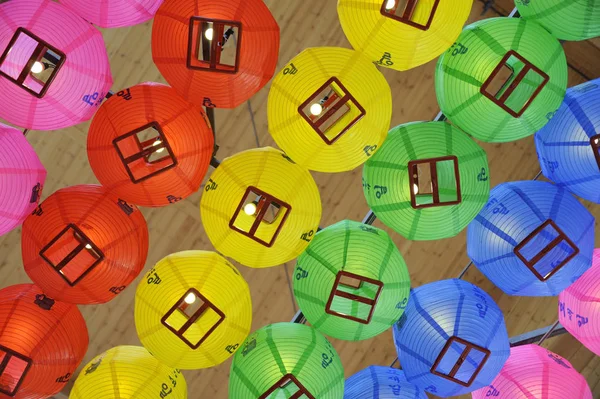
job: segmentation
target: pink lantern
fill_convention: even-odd
[[[99,1],[77,0],[60,0],[60,2],[88,21],[103,28],[112,28],[130,26],[144,22],[153,18],[158,8],[162,4],[163,0],[109,0]]]
[[[595,249],[593,253],[592,267],[571,285],[559,295],[559,321],[566,329],[572,335],[591,351],[600,356],[600,249]]]
[[[575,370],[567,360],[546,349],[534,344],[512,347],[511,353],[502,370],[489,386],[477,390],[472,393],[472,399],[535,399],[539,398],[548,399],[592,399],[591,391],[584,377]]]
[[[48,0],[23,0],[0,3],[0,87],[0,117],[14,124],[28,129],[49,130],[67,127],[90,119],[112,85],[112,78],[105,46],[101,33],[90,24],[61,4]]]
[[[46,177],[46,171],[33,149],[20,131],[11,127],[0,124],[0,236],[19,226],[25,219],[37,206]]]

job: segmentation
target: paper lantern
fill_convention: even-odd
[[[345,383],[344,398],[347,399],[429,399],[424,391],[416,386],[407,381],[403,371],[395,368],[372,365],[356,373],[348,378]]]
[[[145,219],[137,208],[114,196],[101,186],[93,185],[78,185],[58,190],[41,203],[35,211],[24,222],[22,234],[22,253],[24,268],[29,277],[48,295],[55,299],[67,302],[81,304],[94,304],[108,302],[125,289],[143,269],[148,251],[148,231]]]
[[[157,359],[170,366],[186,369],[195,369],[211,367],[221,363],[231,356],[251,331],[252,309],[250,294],[247,283],[234,266],[217,253],[205,251],[183,251],[168,256],[159,261],[140,282],[136,291],[135,312],[136,329],[141,342]]]
[[[279,26],[262,0],[170,0],[164,2],[156,14],[152,31],[152,54],[154,62],[168,83],[182,96],[190,102],[208,107],[234,108],[249,99],[271,79],[275,70],[279,49]]]
[[[0,289],[0,398],[14,397],[21,399],[41,399],[50,397],[63,389],[82,360],[88,347],[88,331],[82,315],[76,306],[54,300],[47,296],[34,284],[19,284]]]
[[[20,225],[31,212],[37,207],[46,177],[46,171],[34,150],[25,138],[22,132],[6,125],[0,124],[0,237]]]
[[[557,39],[576,41],[590,39],[600,35],[600,7],[597,3],[586,1],[572,1],[564,2],[560,0],[538,0],[532,1],[515,1],[515,4],[522,18],[532,21],[535,21],[551,32]]]
[[[164,0],[106,0],[98,2],[91,2],[80,0],[60,0],[60,2],[88,21],[101,27],[106,28],[112,28],[130,26],[144,22],[153,18],[158,8]]]
[[[279,397],[292,398],[306,397],[308,399],[336,399],[342,397],[344,390],[344,372],[339,356],[331,344],[314,328],[302,324],[290,323],[276,323],[264,327],[256,331],[247,338],[242,347],[234,356],[229,377],[229,399],[262,399]]]
[[[0,26],[0,117],[14,124],[28,129],[49,130],[64,128],[90,119],[112,85],[112,78],[105,45],[101,33],[67,8],[51,0],[4,1],[0,6],[4,21]]]
[[[589,201],[600,203],[600,78],[577,86],[569,88],[564,102],[546,126],[536,133],[535,140],[538,156],[543,173],[546,177],[575,194]]]
[[[394,243],[385,231],[360,223],[348,220],[344,220],[328,227],[315,234],[310,244],[299,257],[294,273],[293,287],[295,297],[304,315],[310,324],[321,332],[335,338],[349,340],[361,340],[371,338],[385,331],[400,318],[407,304],[410,287],[410,279],[405,262]]]
[[[408,381],[433,394],[443,397],[465,394],[489,384],[499,372],[509,355],[509,342],[503,315],[500,309],[489,295],[478,287],[468,282],[457,279],[450,279],[433,282],[414,289],[411,293],[405,313],[398,323],[394,325],[393,332],[399,360]]]
[[[436,93],[441,110],[452,122],[469,134],[480,140],[488,142],[504,142],[516,140],[531,135],[547,123],[552,113],[558,109],[565,95],[568,74],[566,59],[561,43],[537,23],[517,18],[492,18],[476,22],[466,27],[456,41],[459,52],[450,51],[443,54],[437,64],[435,78]]]
[[[136,346],[117,346],[95,357],[81,371],[69,395],[69,399],[153,399],[157,398],[180,399],[187,399],[187,385],[184,377],[178,369],[169,367],[161,363],[142,347]]]
[[[154,83],[143,83],[117,93],[102,105],[95,116],[90,127],[87,144],[90,165],[100,183],[126,201],[142,206],[162,206],[179,201],[198,191],[206,173],[213,153],[214,140],[209,123],[202,109],[184,101],[171,87]]]
[[[451,47],[450,52],[461,51],[455,42],[469,15],[472,5],[472,0],[450,2],[437,0],[404,1],[388,0],[339,0],[337,8],[342,28],[351,45],[359,52],[364,52],[370,60],[381,66],[402,71],[416,67],[432,60]]]
[[[481,272],[499,288],[509,295],[530,296],[555,296],[570,285],[590,267],[594,242],[594,229],[595,219],[588,210],[564,189],[546,182],[528,181],[520,181],[500,184],[491,191],[490,198],[485,207],[469,226],[467,233],[467,249],[468,255]]]
[[[390,88],[384,77],[369,60],[360,53],[347,49],[331,47],[306,49],[294,58],[274,79],[268,98],[268,117],[269,131],[278,145],[297,163],[309,169],[325,172],[338,172],[350,170],[363,163],[380,147],[387,134],[392,112],[392,100]]]
[[[489,196],[489,171],[487,157],[483,149],[460,130],[444,122],[420,122],[401,125],[391,129],[381,149],[366,162],[363,171],[363,190],[368,204],[378,218],[386,225],[410,240],[431,240],[455,236],[466,227],[484,205]]]
[[[567,360],[554,353],[535,344],[511,347],[510,356],[499,374],[489,386],[478,390],[472,393],[472,399],[486,399],[490,397],[501,399],[530,399],[534,398],[557,399],[575,398],[580,399],[592,399],[591,391],[584,377],[575,370]]]
[[[291,260],[298,256],[308,245],[317,229],[321,215],[321,205],[319,191],[310,173],[305,169],[295,164],[283,152],[269,147],[244,151],[223,160],[221,164],[212,174],[206,185],[201,201],[201,217],[207,236],[219,252],[247,266],[254,267],[266,267],[278,265]]]

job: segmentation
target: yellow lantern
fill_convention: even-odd
[[[169,366],[185,369],[195,369],[211,367],[221,363],[231,356],[248,335],[251,327],[252,309],[250,294],[247,283],[233,265],[217,253],[206,251],[184,251],[169,255],[158,262],[147,274],[137,288],[135,300],[135,324],[140,341],[157,359]]]
[[[215,170],[206,184],[204,193],[201,200],[201,216],[207,235],[217,251],[247,266],[259,268],[278,265],[296,258],[308,245],[317,230],[321,215],[321,202],[317,186],[308,170],[296,164],[282,152],[270,147],[266,147],[244,151],[226,159]]]

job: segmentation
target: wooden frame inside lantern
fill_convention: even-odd
[[[431,3],[421,0],[383,0],[383,1],[380,11],[382,15],[421,30],[426,31],[430,28],[439,4],[440,0],[435,0]],[[427,7],[431,4],[431,8],[427,10],[425,19],[416,19],[415,12],[418,7],[423,7],[425,3]]]
[[[461,338],[452,335],[447,341],[444,347],[438,356],[431,369],[431,373],[463,386],[467,387],[471,385],[491,355],[491,351],[478,345],[469,342]],[[457,377],[467,358],[471,352],[476,352],[480,355],[478,360],[473,360],[476,364],[474,369],[467,380],[463,379]],[[452,365],[449,372],[440,371],[439,368],[444,367],[448,368]],[[457,345],[460,351],[456,350]],[[472,364],[472,362],[466,362]]]
[[[461,203],[462,199],[460,183],[460,176],[458,164],[458,158],[453,155],[448,156],[423,159],[408,162],[409,186],[409,190],[411,198],[411,206],[415,209],[431,207],[454,205]],[[451,179],[440,179],[440,173],[451,173]]]
[[[278,397],[278,390],[287,388],[293,384],[298,390],[288,399],[316,399],[299,381],[292,373],[288,373],[279,380],[270,388],[257,399],[269,399]]]
[[[220,20],[195,16],[190,18],[187,58],[187,68],[195,70],[203,70],[212,72],[233,73],[237,73],[239,69],[241,42],[242,44],[242,27],[241,22]],[[234,51],[223,51],[235,46]]]
[[[30,368],[33,363],[32,359],[0,344],[0,393],[12,397],[16,396],[19,388],[23,382]],[[19,377],[15,380],[15,375]]]
[[[332,315],[351,320],[359,323],[366,324],[370,323],[376,305],[384,285],[381,281],[376,280],[352,273],[344,271],[340,271],[337,275],[327,302],[325,308],[326,313]],[[354,305],[358,303],[357,315],[350,315],[340,310],[340,307],[350,304]],[[364,317],[359,317],[361,312]]]

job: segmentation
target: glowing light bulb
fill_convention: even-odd
[[[92,249],[92,246],[90,244],[86,244],[85,247],[87,249]]]
[[[153,144],[153,146],[157,146],[161,144],[162,143],[161,140],[156,140]],[[158,153],[160,153],[164,151],[164,147],[162,148],[161,148],[155,151]]]
[[[595,139],[595,144],[598,144],[600,141],[600,139]]]
[[[190,293],[185,297],[184,301],[188,304],[192,304],[196,301],[196,297],[194,293]]]
[[[318,103],[315,103],[310,106],[310,111],[312,115],[320,115],[323,109],[322,105]]]
[[[45,70],[43,63],[39,62],[40,61],[35,61],[31,68],[31,72],[35,74],[38,74]]]
[[[204,35],[205,34],[206,39],[211,40],[213,39],[213,28],[209,28],[205,31]]]
[[[393,9],[396,3],[395,0],[387,0],[385,8],[388,10]]]
[[[418,194],[418,186],[417,184],[413,184],[413,190],[414,194]]]
[[[244,212],[248,215],[254,215],[257,209],[256,203],[252,202],[247,204],[244,207]]]

